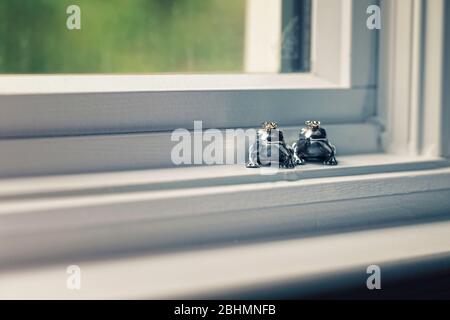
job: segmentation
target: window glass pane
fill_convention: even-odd
[[[79,73],[237,73],[260,72],[293,72],[308,71],[310,44],[310,0],[111,0],[0,0],[0,73],[24,74]],[[266,37],[267,20],[278,23],[270,26],[273,37]],[[259,57],[265,57],[261,61],[251,66]],[[71,5],[76,5],[80,10],[79,14]]]
[[[298,72],[310,70],[310,45],[311,29],[311,0],[283,0],[282,15],[282,28],[281,65],[281,72]]]

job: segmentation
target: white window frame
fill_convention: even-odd
[[[284,125],[299,125],[311,115],[300,116],[301,111],[307,108],[316,109],[315,117],[329,123],[364,122],[369,114],[373,113],[374,104],[367,101],[374,98],[375,73],[373,63],[376,53],[376,34],[365,31],[365,1],[341,0],[314,0],[313,38],[319,40],[313,42],[312,69],[310,73],[300,74],[239,74],[217,75],[71,75],[39,76],[0,76],[0,103],[2,107],[0,118],[0,136],[20,137],[69,134],[112,133],[143,131],[158,131],[182,127],[191,129],[194,120],[202,119],[207,127],[221,128],[228,127],[246,127],[258,125],[261,119],[244,119],[234,111],[251,108],[269,119],[277,120]],[[351,115],[342,110],[350,104],[354,105]],[[333,7],[332,14],[327,14],[328,10],[319,10],[323,7]],[[281,116],[279,110],[280,104],[285,110]],[[335,41],[321,41],[322,37]],[[222,120],[217,119],[217,115],[222,115]]]
[[[433,1],[425,11],[421,0],[392,2],[382,2],[384,20],[379,47],[379,75],[376,68],[378,31],[371,31],[366,28],[366,9],[372,1],[342,0],[314,0],[312,71],[306,74],[186,75],[158,75],[130,76],[122,75],[4,76],[0,76],[0,137],[9,139],[0,141],[1,149],[10,157],[3,157],[0,175],[46,173],[46,166],[56,168],[48,161],[57,144],[62,154],[68,155],[67,164],[54,173],[73,172],[102,167],[106,169],[126,169],[127,159],[117,156],[118,163],[111,163],[111,153],[125,153],[143,161],[132,164],[129,168],[159,167],[169,162],[170,130],[177,128],[192,129],[194,120],[203,120],[204,128],[252,127],[268,119],[278,121],[288,132],[287,136],[295,137],[297,128],[307,119],[316,118],[329,125],[334,137],[347,137],[338,143],[340,154],[381,152],[436,156],[449,155],[448,126],[444,125],[450,114],[442,83],[444,72],[435,69],[441,67],[443,47],[443,18],[435,18],[439,1]],[[101,155],[76,166],[79,160],[88,158],[92,150]],[[47,152],[41,158],[30,146]],[[147,141],[147,145],[152,151],[142,151],[142,141]],[[358,132],[357,139],[348,139],[352,132]],[[17,158],[25,159],[22,167],[17,162]],[[331,7],[335,10],[319,10],[324,6]],[[413,14],[400,16],[399,10]],[[428,53],[420,48],[430,48],[432,53]],[[35,160],[31,165],[25,161],[31,158]],[[336,42],[325,41],[331,38]]]
[[[124,275],[121,284],[128,284],[123,297],[159,297],[167,293],[145,284],[144,278],[151,267],[164,262],[150,274],[163,279],[165,266],[192,261],[189,268],[179,268],[170,273],[170,279],[188,279],[186,269],[199,274],[198,265],[208,260],[194,258],[207,252],[199,250],[162,255],[151,255],[168,248],[183,248],[187,245],[206,244],[235,245],[231,248],[213,249],[217,256],[227,253],[223,261],[240,261],[244,256],[249,262],[235,270],[240,277],[232,288],[228,265],[222,261],[203,265],[204,271],[215,270],[206,283],[209,290],[220,293],[230,289],[242,289],[245,283],[253,285],[270,284],[275,280],[292,279],[293,273],[282,267],[312,261],[319,256],[326,257],[326,273],[368,267],[367,250],[376,254],[383,266],[404,259],[425,259],[448,251],[448,223],[439,222],[438,218],[448,219],[450,208],[450,162],[441,156],[450,156],[450,100],[448,87],[450,71],[450,5],[445,0],[384,0],[382,4],[383,20],[380,47],[378,105],[378,117],[371,120],[385,126],[383,144],[388,152],[375,155],[340,156],[341,164],[334,168],[308,167],[282,172],[275,176],[261,176],[240,166],[185,168],[87,174],[81,175],[0,180],[0,240],[9,245],[0,250],[0,266],[10,268],[2,276],[10,288],[19,285],[15,293],[17,297],[42,297],[42,278],[53,279],[59,284],[61,267],[103,253],[146,252],[141,258],[99,261],[98,268],[88,270],[101,278],[103,273]],[[377,224],[422,221],[436,218],[435,224],[335,236],[273,242],[271,237],[308,234],[344,228],[370,228]],[[64,148],[64,144],[90,145],[86,149],[98,154],[93,136],[85,137],[34,139],[11,140],[9,147],[1,142],[0,151],[33,148],[32,156],[44,153],[42,147],[57,142],[57,148]],[[241,252],[240,240],[268,240],[259,252],[265,267],[272,261],[282,261],[275,267],[261,269],[268,273],[255,279],[254,248]],[[107,297],[113,291],[108,277],[93,290],[85,289],[80,292],[86,297]],[[128,135],[99,136],[100,143],[121,139],[120,149],[114,150],[108,142],[105,154],[117,153],[129,143]],[[146,149],[145,140],[154,137],[154,144],[145,151],[153,157],[164,132],[139,136],[141,149]],[[43,261],[47,263],[62,262],[36,273],[34,266],[29,270],[14,267]],[[181,281],[189,298],[199,288],[198,283]],[[46,296],[66,297],[68,292],[58,285]],[[337,130],[367,133],[367,128],[344,125]],[[130,265],[140,267],[142,277],[128,277]],[[173,296],[179,296],[182,288],[174,286]],[[310,241],[321,241],[321,246],[312,246]],[[28,102],[30,109],[36,96],[31,96]],[[76,158],[79,150],[75,149],[69,156]],[[349,263],[348,257],[364,259]],[[349,135],[345,137],[353,143],[358,140]],[[275,271],[279,272],[275,278],[266,275]],[[324,103],[337,92],[332,90]],[[398,250],[390,250],[395,241]],[[62,165],[47,159],[51,165]],[[343,94],[355,92],[342,89]],[[339,239],[345,242],[345,246],[339,245]],[[315,272],[320,278],[325,272]],[[357,125],[369,126],[367,121]],[[22,159],[12,158],[17,164]]]
[[[376,66],[377,32],[366,29],[366,9],[372,0],[313,0],[312,72],[298,74],[163,75],[92,75],[0,76],[0,137],[9,139],[0,141],[0,148],[8,155],[1,160],[0,176],[91,171],[94,167],[106,170],[153,168],[170,165],[170,131],[177,128],[193,129],[194,120],[203,120],[203,128],[241,128],[254,127],[267,120],[277,121],[288,132],[287,136],[295,138],[299,127],[308,119],[319,119],[329,127],[334,136],[349,137],[351,131],[358,132],[358,143],[347,138],[337,143],[340,154],[381,152],[379,141],[380,126],[372,120],[376,112]],[[130,161],[125,155],[140,161]],[[142,147],[145,140],[147,148]],[[51,163],[59,160],[59,164]]]
[[[260,26],[261,22],[250,14],[247,15],[247,45],[250,49],[245,60],[244,67],[246,74],[172,75],[64,75],[0,76],[0,94],[48,94],[136,92],[240,90],[281,89],[324,89],[349,88],[353,86],[374,85],[375,80],[369,59],[374,57],[374,39],[369,32],[362,35],[359,29],[365,25],[365,10],[370,0],[359,1],[351,0],[312,0],[312,41],[311,45],[312,67],[310,73],[278,74],[280,59],[278,50],[281,43],[281,14],[282,0],[248,0],[248,9],[254,11],[265,20],[269,20],[268,27],[252,32],[254,23]],[[263,55],[269,66],[265,68],[260,61],[259,74],[253,74],[249,59],[257,60],[257,55]],[[255,43],[263,43],[269,28],[273,34],[261,47],[251,50]]]

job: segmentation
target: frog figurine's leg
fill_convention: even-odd
[[[295,168],[295,164],[293,156],[293,150],[289,148],[284,144],[280,144],[279,147],[280,157],[280,161],[279,166],[283,168],[287,168],[292,169],[290,168]]]
[[[258,143],[256,142],[252,144],[251,144],[249,148],[249,160],[246,164],[246,167],[249,168],[258,168],[260,167],[259,156],[258,147]]]
[[[297,142],[292,145],[293,153],[293,160],[295,165],[303,165],[305,164],[305,160],[301,157],[300,152],[300,148]]]
[[[338,164],[338,163],[335,157],[336,149],[334,145],[328,144],[331,149],[331,151],[330,155],[324,162],[325,165],[329,165],[333,166]]]

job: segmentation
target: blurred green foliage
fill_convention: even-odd
[[[243,67],[245,10],[245,0],[0,0],[0,73],[175,73],[241,72]],[[66,26],[67,15],[66,11],[67,7],[74,4],[81,7],[81,30],[68,30]]]

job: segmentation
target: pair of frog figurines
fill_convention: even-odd
[[[256,138],[249,148],[249,160],[246,164],[246,168],[258,168],[262,166],[270,166],[272,162],[278,162],[280,168],[293,168],[298,165],[302,165],[306,162],[321,162],[326,165],[337,165],[337,161],[335,157],[336,149],[328,140],[326,130],[320,127],[320,121],[305,121],[306,127],[301,129],[298,140],[290,146],[286,145],[282,131],[278,129],[277,123],[273,122],[264,122],[261,129],[257,130]]]

